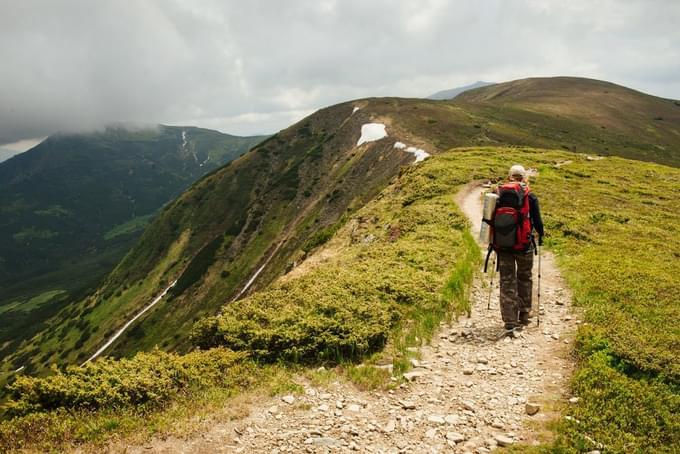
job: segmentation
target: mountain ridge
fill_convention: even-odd
[[[474,83],[455,88],[442,90],[432,94],[426,97],[426,99],[439,100],[450,100],[462,93],[476,88],[479,88],[495,84],[495,82],[476,81]]]
[[[371,198],[398,173],[401,166],[412,161],[412,156],[393,146],[398,141],[434,154],[453,147],[494,145],[500,143],[518,146],[534,145],[581,152],[640,157],[661,162],[680,163],[680,138],[671,131],[680,129],[680,119],[674,115],[654,126],[665,134],[639,134],[639,127],[624,128],[634,120],[627,111],[604,109],[608,121],[624,125],[623,133],[592,124],[593,118],[585,108],[582,114],[572,106],[591,100],[590,92],[581,93],[585,85],[590,91],[615,90],[618,96],[647,108],[641,115],[652,122],[657,112],[677,108],[673,103],[610,84],[571,78],[539,78],[474,89],[451,101],[391,98],[367,98],[324,108],[266,140],[242,157],[200,179],[170,205],[166,206],[97,292],[53,319],[52,331],[65,324],[78,313],[81,327],[67,330],[59,347],[52,336],[49,347],[40,347],[38,338],[23,347],[21,352],[42,351],[46,363],[58,355],[63,359],[83,358],[107,337],[92,332],[102,319],[118,327],[176,278],[182,283],[167,301],[161,302],[113,346],[110,353],[121,356],[158,345],[170,350],[188,345],[187,334],[195,318],[213,314],[223,302],[238,294],[243,285],[266,263],[254,282],[253,291],[263,288],[306,257],[307,253],[325,242],[343,224],[346,217]],[[569,115],[561,115],[526,101],[546,86],[561,90]],[[362,125],[375,122],[386,125],[388,137],[357,147]],[[512,98],[499,103],[498,85],[501,90],[523,88]],[[664,146],[656,147],[658,139]]]

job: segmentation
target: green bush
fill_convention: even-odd
[[[412,168],[403,172],[400,178],[377,199],[360,210],[348,224],[336,233],[351,245],[332,261],[317,267],[299,278],[280,283],[246,298],[224,306],[220,315],[204,319],[195,324],[191,341],[202,349],[221,345],[237,351],[247,351],[260,361],[272,362],[281,360],[306,363],[349,360],[355,360],[383,348],[402,321],[415,321],[422,329],[422,335],[428,336],[443,318],[453,310],[460,313],[468,310],[465,290],[472,278],[472,265],[479,257],[478,247],[467,233],[464,217],[458,212],[452,197],[461,181],[449,178],[435,184],[430,182],[436,177]],[[321,239],[326,240],[339,226],[331,226]]]
[[[317,360],[335,360],[341,358],[354,358],[380,348],[385,344],[392,321],[389,307],[374,295],[352,286],[353,282],[345,275],[323,275],[324,273],[315,273],[290,285],[283,285],[226,306],[221,316],[208,318],[197,323],[193,335],[194,342],[202,348],[224,345],[235,350],[249,351],[255,358],[267,361],[283,360],[306,362]],[[319,285],[319,279],[330,278],[336,281],[334,286]]]
[[[83,409],[119,408],[149,404],[157,405],[167,401],[177,394],[208,386],[242,386],[247,384],[253,372],[249,362],[243,361],[245,355],[222,349],[214,349],[206,351],[178,355],[155,350],[148,353],[139,353],[131,359],[100,359],[82,366],[69,366],[63,371],[55,369],[53,375],[43,378],[20,376],[9,387],[10,401],[5,407],[9,415],[19,415],[62,408]]]

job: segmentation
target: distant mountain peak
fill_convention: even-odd
[[[435,93],[427,97],[427,99],[438,100],[449,100],[454,98],[458,95],[466,91],[491,85],[495,85],[495,82],[476,81],[474,83],[460,87],[444,90]]]

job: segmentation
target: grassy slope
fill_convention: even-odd
[[[323,242],[352,212],[363,205],[398,172],[399,165],[410,160],[408,155],[391,147],[396,139],[435,153],[455,146],[509,144],[560,147],[597,153],[631,155],[665,147],[665,152],[645,155],[651,159],[667,160],[677,165],[680,147],[680,119],[672,114],[679,108],[670,101],[652,97],[606,83],[585,80],[541,79],[500,84],[511,90],[500,96],[495,86],[473,91],[469,94],[493,93],[483,99],[441,102],[417,99],[382,98],[361,100],[324,109],[275,136],[228,167],[219,170],[200,181],[165,209],[95,295],[61,312],[49,325],[52,332],[69,323],[74,331],[62,347],[47,354],[41,334],[21,348],[22,361],[40,354],[41,361],[32,364],[38,372],[51,362],[72,362],[94,350],[104,337],[93,323],[106,323],[107,329],[117,326],[154,296],[159,287],[147,284],[133,297],[124,296],[127,289],[137,285],[150,273],[159,273],[159,260],[182,232],[190,232],[189,242],[158,284],[166,283],[184,274],[182,293],[161,303],[113,346],[113,354],[128,354],[158,345],[169,350],[188,347],[188,333],[193,322],[201,316],[215,314],[220,306],[232,297],[275,247],[282,244],[254,285],[262,289],[302,257],[312,244]],[[610,103],[641,104],[640,119],[664,111],[663,121],[657,121],[658,134],[641,134],[627,108],[597,110],[602,103],[596,95],[598,91],[618,94]],[[389,139],[358,149],[354,147],[362,124],[373,120],[387,123]],[[71,316],[90,310],[95,312],[77,327]],[[545,106],[562,103],[567,114],[559,116]],[[74,343],[88,331],[94,333],[76,349]],[[104,319],[102,307],[121,308]],[[609,126],[604,129],[592,125],[595,118]],[[24,364],[13,356],[12,365]],[[354,105],[362,109],[350,116]]]
[[[485,122],[480,125],[496,136],[501,144],[514,143],[503,139],[503,130],[508,127],[521,129],[543,147],[562,148],[573,151],[592,152],[660,163],[680,167],[680,156],[678,142],[680,138],[680,101],[660,98],[607,82],[573,77],[554,77],[550,78],[532,78],[503,83],[466,92],[450,102],[484,118]]]
[[[447,178],[435,163],[422,170],[413,166],[375,200],[359,210],[333,238],[332,243],[339,253],[320,268],[242,300],[240,305],[261,312],[260,318],[272,318],[270,335],[280,337],[290,348],[308,351],[307,355],[288,354],[293,350],[283,351],[279,357],[296,362],[335,364],[349,360],[392,361],[397,371],[406,369],[408,353],[405,348],[427,340],[442,318],[467,310],[466,289],[479,256],[475,243],[466,230],[465,218],[456,208],[453,196],[458,186],[464,182],[458,177]],[[102,360],[83,368],[74,368],[46,379],[21,378],[13,387],[15,403],[9,406],[13,412],[26,415],[0,424],[0,447],[14,449],[21,446],[62,448],[72,443],[104,441],[113,434],[154,433],[160,421],[188,416],[176,410],[178,405],[189,406],[188,400],[214,406],[233,390],[233,372],[227,375],[228,387],[210,382],[201,387],[186,388],[192,374],[159,390],[154,380],[142,379],[160,367],[159,376],[166,381],[169,373],[162,365],[162,353],[140,353],[131,361]],[[168,356],[171,370],[176,364],[197,363],[201,375],[215,376],[203,355],[220,355],[220,349],[189,353],[186,360]],[[271,375],[276,366],[259,366],[249,372],[254,381]],[[275,359],[276,351],[262,356],[256,351],[248,351],[253,360]],[[91,411],[110,401],[118,402],[119,410]],[[255,362],[239,362],[242,371],[255,367]],[[139,398],[146,407],[135,409],[129,406]],[[37,425],[45,429],[37,433],[30,430]],[[112,379],[129,376],[129,380]],[[161,397],[148,396],[153,392]]]
[[[678,236],[677,215],[673,211],[680,171],[674,168],[616,158],[593,161],[571,153],[530,149],[455,149],[413,168],[360,211],[334,237],[328,245],[336,254],[304,275],[288,280],[239,302],[238,311],[227,305],[223,317],[207,319],[196,326],[196,340],[246,350],[263,360],[283,359],[308,362],[326,358],[334,361],[379,352],[372,360],[392,359],[398,371],[404,369],[404,346],[426,337],[451,310],[465,310],[464,284],[469,278],[469,267],[476,259],[476,252],[467,255],[458,251],[476,250],[463,234],[464,221],[452,201],[457,188],[466,181],[504,176],[509,161],[537,167],[541,173],[531,184],[541,198],[548,234],[546,243],[557,254],[574,291],[576,303],[584,309],[587,323],[580,329],[576,351],[580,363],[573,382],[573,392],[581,398],[579,404],[564,410],[576,419],[561,423],[555,445],[532,449],[539,451],[581,452],[593,448],[592,439],[607,446],[608,452],[671,452],[680,442],[680,399],[678,389],[678,311],[673,292],[680,284],[667,257],[678,257],[677,243],[666,241]],[[392,328],[385,332],[389,345],[364,343],[382,326],[363,321],[378,320],[388,315]],[[337,332],[328,311],[339,312],[345,321]],[[21,419],[4,425],[3,437],[24,425]],[[258,318],[259,324],[231,323],[243,314]],[[349,303],[338,306],[334,296],[344,295]],[[348,341],[358,341],[353,349],[343,349]],[[361,300],[372,302],[369,314]],[[310,355],[289,354],[296,351],[313,351]],[[348,287],[357,290],[351,295],[345,294]],[[568,160],[573,162],[559,167],[554,165]],[[360,273],[368,267],[375,273]]]
[[[183,291],[160,303],[135,329],[128,332],[113,348],[123,354],[159,345],[168,348],[186,347],[192,323],[202,315],[213,314],[242,284],[281,240],[288,240],[271,262],[272,274],[263,273],[263,281],[271,280],[288,265],[293,254],[300,253],[304,244],[317,231],[336,224],[348,210],[356,209],[372,198],[409,159],[409,155],[391,147],[391,143],[354,149],[360,125],[368,119],[357,115],[350,117],[353,105],[347,104],[317,113],[314,117],[278,134],[235,162],[203,178],[159,215],[146,231],[135,248],[128,254],[95,295],[60,313],[52,322],[53,331],[69,323],[74,313],[89,313],[80,326],[73,326],[73,331],[59,348],[40,358],[37,369],[61,355],[61,361],[82,359],[100,344],[105,332],[94,333],[94,327],[104,321],[112,329],[143,305],[158,291],[158,286],[141,284],[145,290],[130,297],[128,289],[138,286],[149,274],[166,273],[163,282],[182,276],[190,275]],[[170,268],[159,270],[159,259],[182,232],[189,232],[189,240]],[[21,351],[47,351],[43,336],[38,336]],[[94,334],[75,349],[74,342],[87,330]],[[113,315],[110,307],[120,308]],[[337,121],[340,113],[345,121]]]
[[[263,138],[259,137],[238,137],[198,128],[160,127],[156,129],[133,131],[113,128],[90,134],[53,136],[27,152],[0,165],[0,189],[3,193],[0,212],[0,307],[13,307],[4,313],[6,322],[0,329],[0,355],[12,351],[20,342],[41,328],[41,323],[60,309],[94,291],[100,280],[112,269],[132,245],[157,209],[176,196],[201,175],[237,157]],[[28,310],[26,304],[40,295],[54,295],[50,300]],[[183,144],[182,131],[186,132],[187,144]]]
[[[509,161],[537,167],[541,174],[532,185],[541,198],[548,234],[547,243],[558,255],[574,293],[576,304],[584,308],[587,324],[580,328],[577,347],[579,367],[573,382],[573,392],[582,398],[579,404],[567,410],[575,419],[563,423],[562,436],[550,450],[563,448],[572,453],[596,448],[590,440],[605,444],[608,452],[673,452],[680,443],[680,364],[677,354],[680,349],[679,309],[675,299],[680,280],[671,263],[680,255],[676,239],[680,232],[674,201],[680,196],[677,183],[680,173],[678,169],[616,158],[592,161],[580,156],[549,152],[506,150],[500,153],[470,150],[445,155],[451,171],[468,173],[469,178],[503,176]],[[558,168],[552,164],[566,160],[574,162]]]

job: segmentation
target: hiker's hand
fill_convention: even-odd
[[[542,246],[543,244],[543,236],[539,236],[538,242],[539,246]]]

